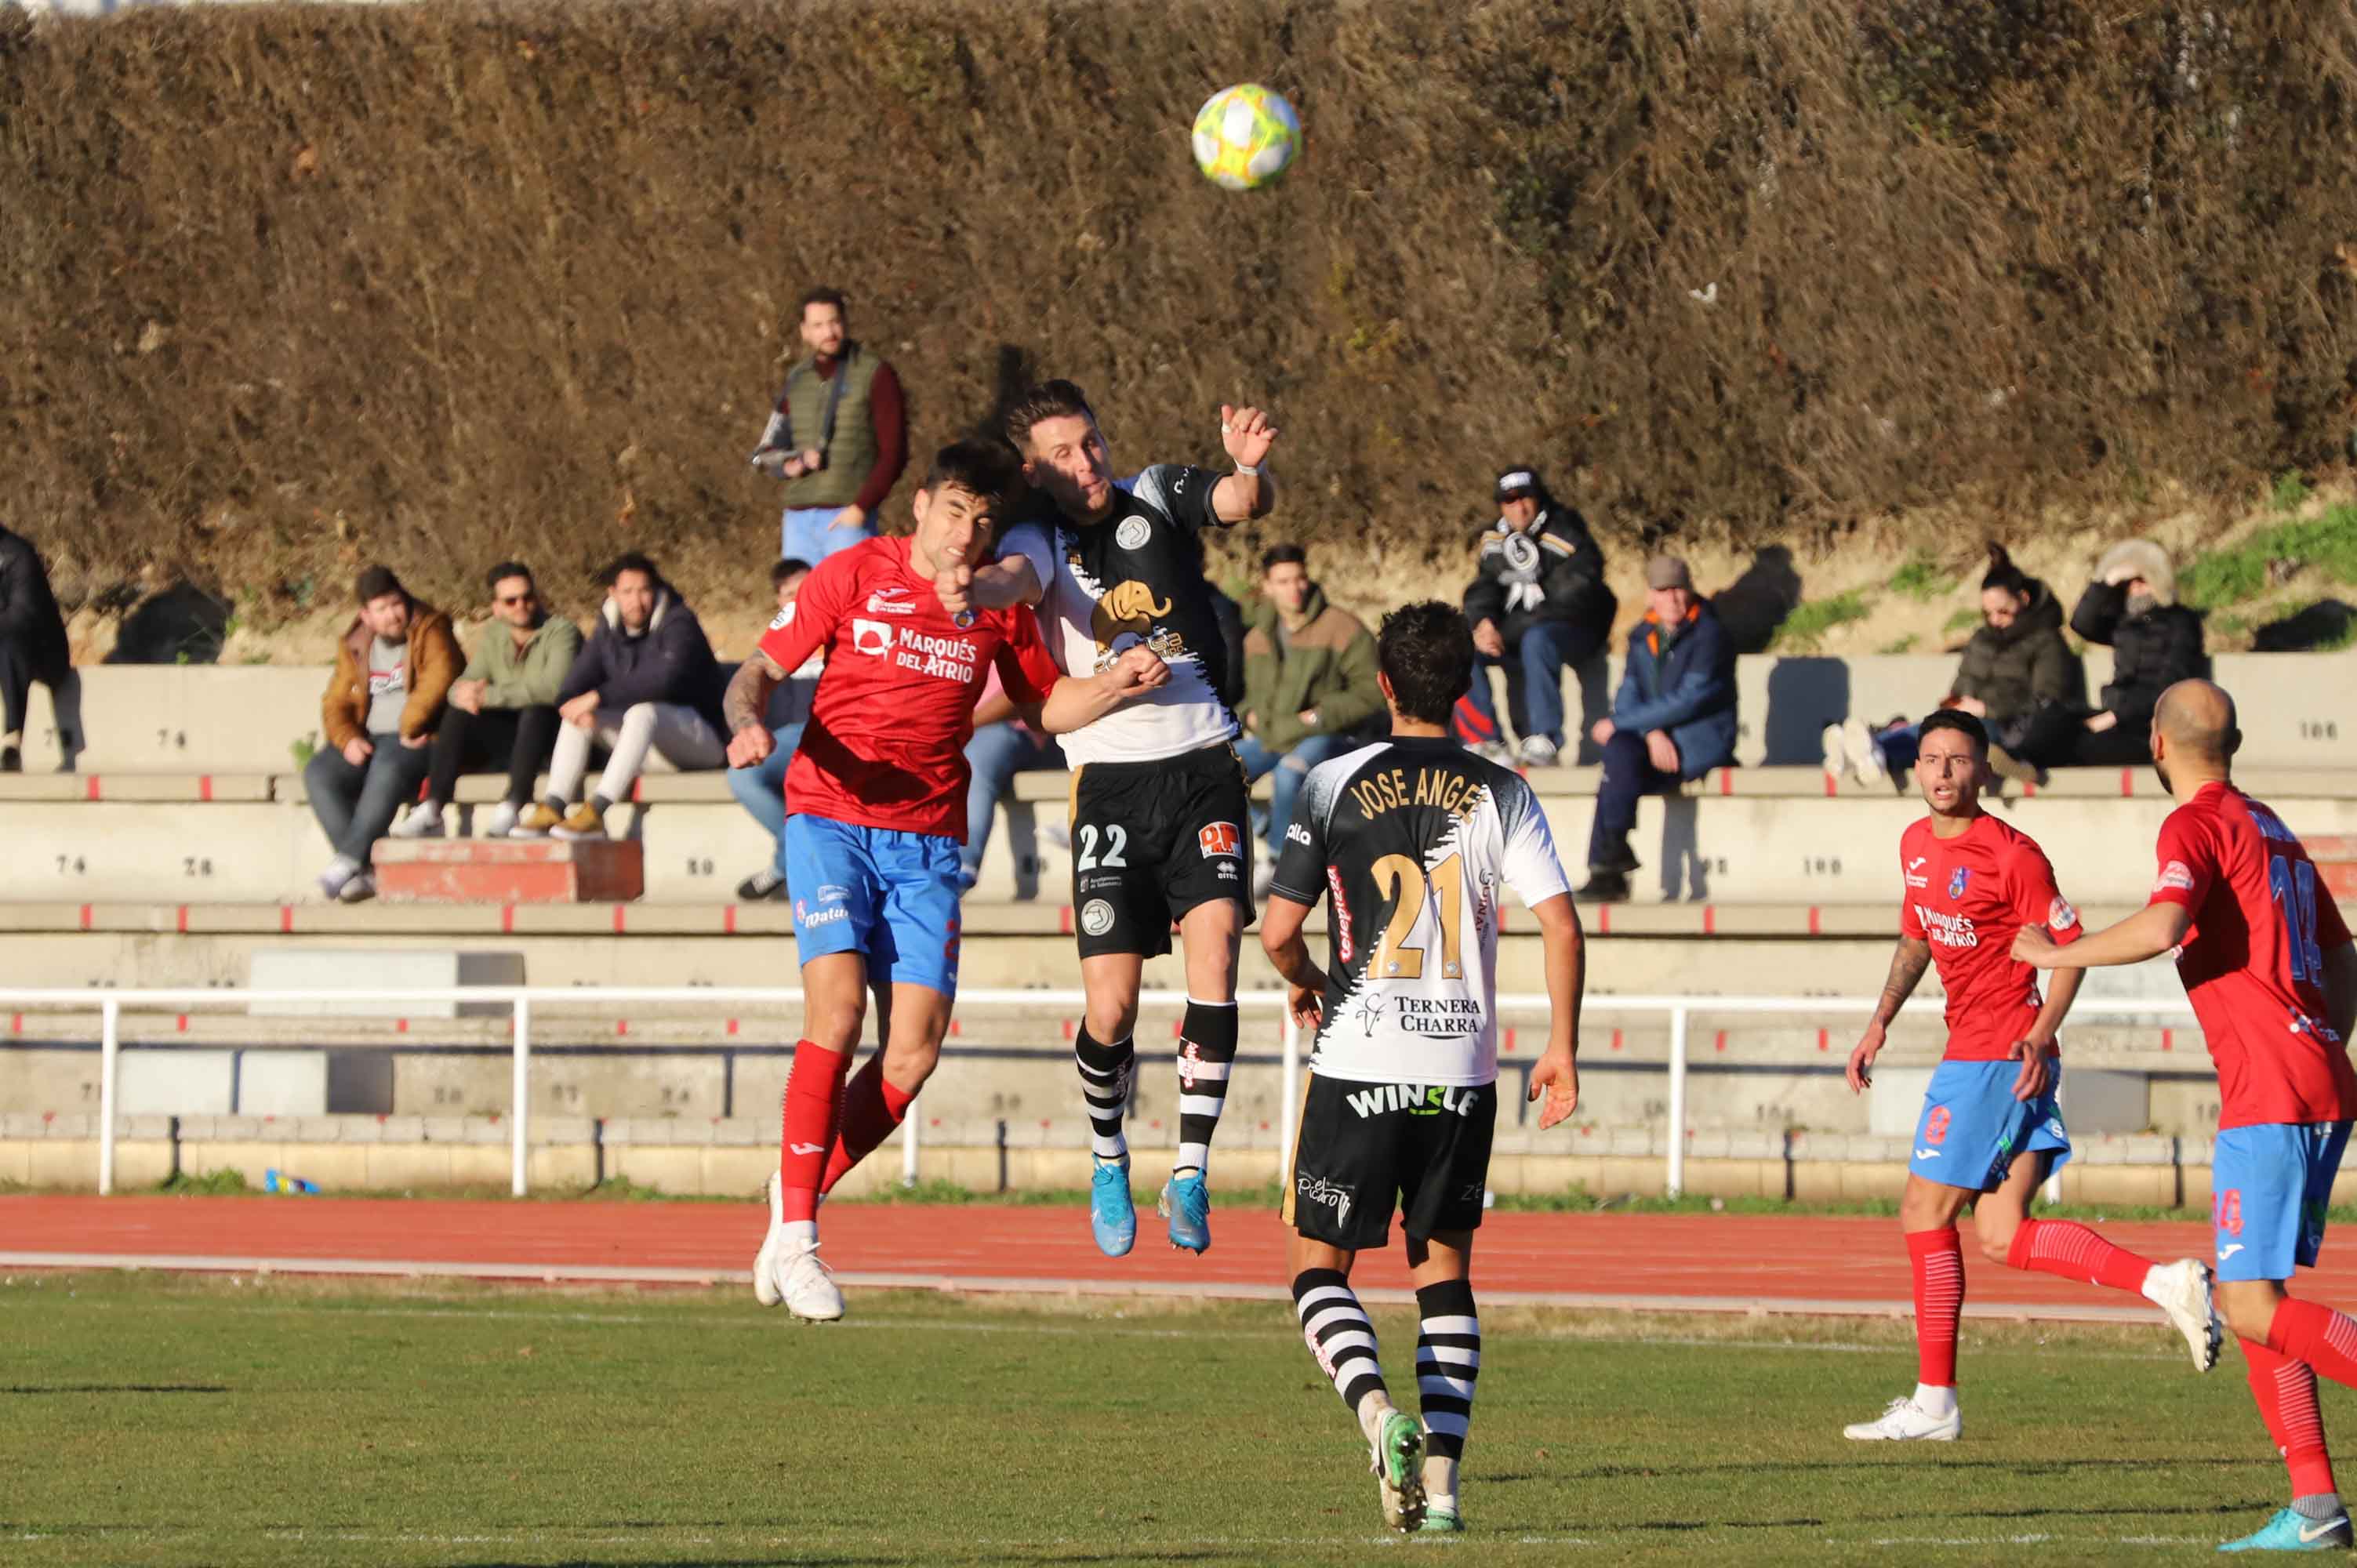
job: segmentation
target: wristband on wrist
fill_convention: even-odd
[[[1256,477],[1262,472],[1258,467],[1237,462],[1233,466],[1233,472],[1238,475],[1249,477]]]

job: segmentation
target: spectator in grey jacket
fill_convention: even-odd
[[[534,782],[550,759],[560,723],[556,703],[561,686],[582,646],[581,632],[569,619],[548,616],[528,566],[507,561],[488,573],[492,618],[462,675],[451,687],[432,749],[426,797],[391,831],[395,838],[441,837],[459,773],[505,768],[509,789],[489,822],[485,836],[508,837],[531,800]]]
[[[21,772],[23,736],[31,685],[37,681],[49,688],[64,770],[70,771],[81,747],[80,681],[72,668],[64,621],[40,557],[27,540],[0,525],[0,773]]]
[[[604,811],[630,793],[651,749],[683,771],[717,769],[726,765],[719,669],[700,623],[645,555],[631,553],[618,559],[604,574],[608,594],[601,616],[557,694],[561,725],[544,800],[523,815],[512,836],[586,839],[605,836]],[[586,771],[593,741],[608,746],[610,757],[596,790],[582,804],[566,809]]]

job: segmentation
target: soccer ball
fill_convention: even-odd
[[[1204,176],[1226,189],[1254,189],[1279,177],[1296,158],[1302,140],[1299,121],[1291,104],[1280,94],[1255,82],[1223,89],[1204,103],[1195,119],[1191,138],[1195,158]]]

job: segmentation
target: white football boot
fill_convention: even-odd
[[[780,1178],[774,1169],[768,1177],[766,1190],[770,1211],[770,1222],[753,1269],[753,1284],[757,1301],[765,1307],[777,1305],[783,1299],[777,1278],[777,1262],[784,1248]]]
[[[2200,1261],[2188,1258],[2165,1265],[2156,1265],[2148,1275],[2143,1290],[2183,1336],[2198,1371],[2206,1372],[2213,1369],[2220,1358],[2225,1327],[2215,1308],[2211,1270]]]
[[[1910,1440],[1955,1441],[1961,1434],[1962,1428],[1960,1406],[1943,1417],[1932,1415],[1914,1403],[1911,1395],[1893,1400],[1882,1416],[1875,1421],[1852,1424],[1844,1428],[1846,1438],[1861,1441]]]
[[[834,1322],[845,1316],[845,1300],[827,1266],[818,1256],[816,1242],[800,1247],[780,1244],[775,1270],[777,1287],[791,1317],[809,1322]]]

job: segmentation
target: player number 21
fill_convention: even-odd
[[[1406,942],[1431,896],[1437,901],[1443,948],[1441,965],[1443,979],[1460,979],[1463,975],[1460,921],[1463,867],[1460,854],[1451,854],[1427,874],[1416,860],[1396,854],[1380,858],[1372,867],[1374,882],[1394,903],[1369,973],[1378,979],[1415,979],[1423,977],[1425,950]]]
[[[2291,973],[2294,981],[2321,981],[2321,951],[2316,938],[2316,873],[2313,864],[2271,855],[2269,865],[2270,889],[2286,922]]]

